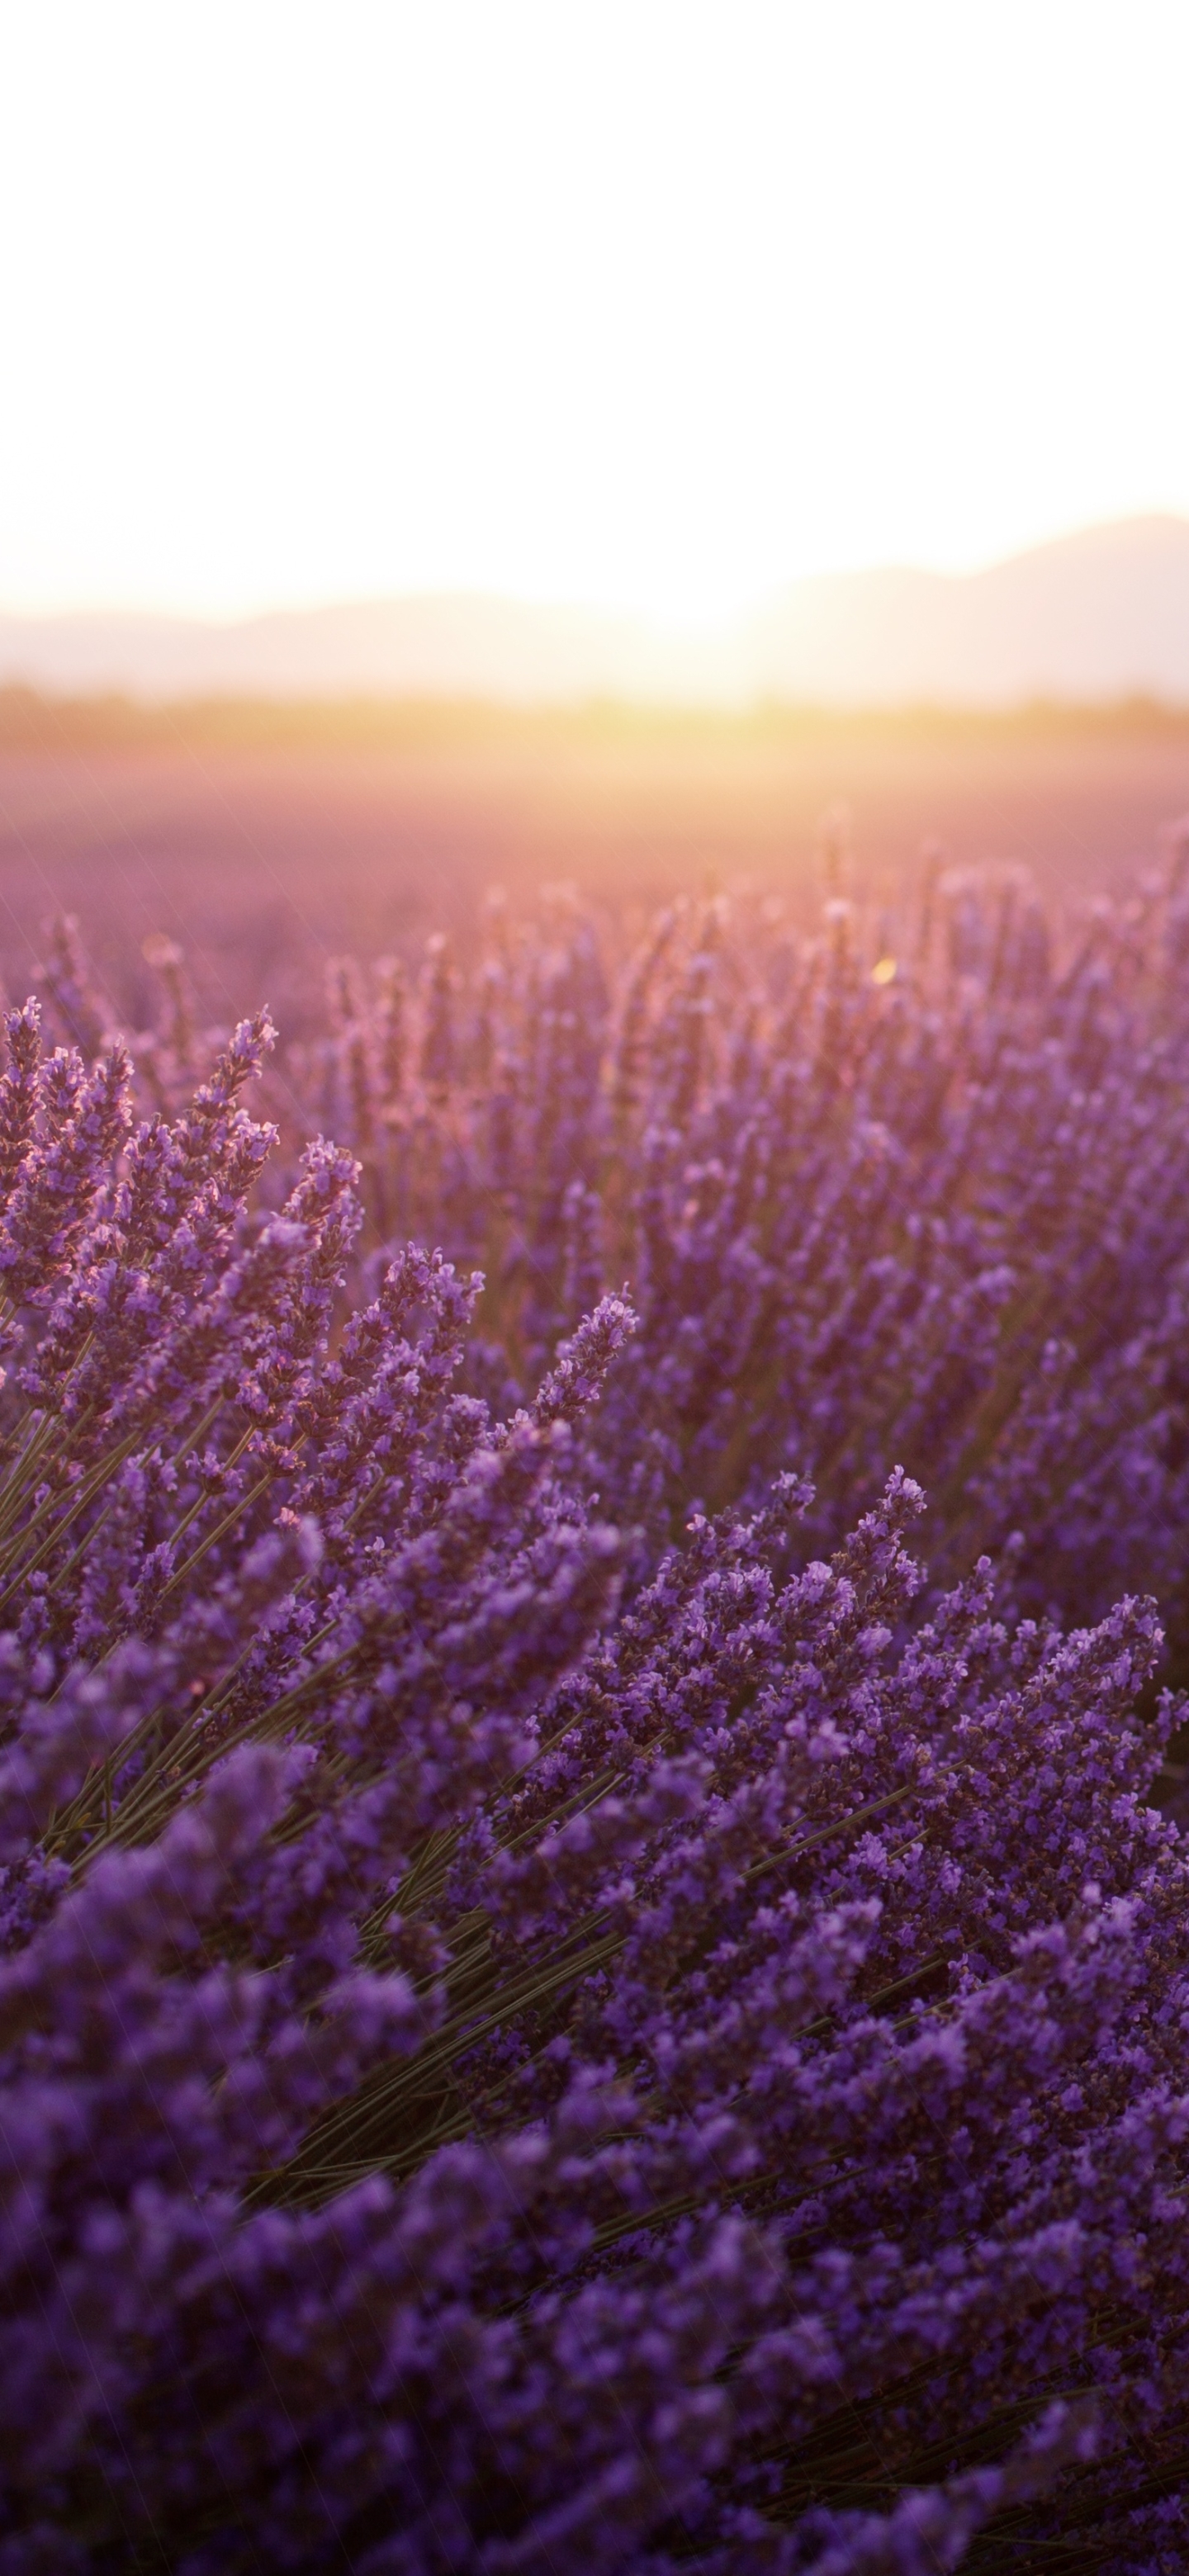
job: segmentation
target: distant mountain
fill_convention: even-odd
[[[966,577],[893,569],[798,580],[718,629],[688,635],[628,615],[462,594],[412,597],[276,613],[227,624],[125,615],[0,619],[0,677],[67,694],[117,690],[155,699],[214,694],[299,697],[361,694],[495,697],[519,702],[609,696],[646,700],[728,703],[766,697],[859,704],[913,700],[992,705],[1038,695],[1095,700],[1136,692],[1189,701],[1189,522],[1166,515],[1082,531]]]
[[[889,570],[797,581],[758,608],[745,623],[747,666],[753,690],[782,696],[865,702],[926,698],[988,704],[1041,695],[1090,700],[1138,692],[1189,699],[1189,522],[1169,516],[1144,518],[1096,528],[1039,547],[972,575],[952,577],[910,570]]]
[[[0,677],[63,690],[123,689],[157,698],[212,692],[296,696],[362,693],[493,696],[512,700],[567,699],[608,691],[633,696],[700,694],[705,682],[701,663],[683,655],[681,639],[655,638],[643,621],[580,607],[546,606],[466,594],[415,596],[274,613],[229,624],[100,614],[33,620],[0,617]]]

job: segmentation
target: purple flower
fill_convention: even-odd
[[[1183,2563],[1189,2338],[1189,1863],[1177,1818],[1189,1515],[1183,906],[1178,864],[1137,912],[1099,913],[1074,938],[1013,878],[995,890],[931,869],[918,913],[874,926],[835,886],[820,937],[794,938],[742,904],[679,908],[614,972],[568,898],[521,927],[494,909],[475,971],[435,943],[419,975],[334,964],[328,1030],[269,1069],[271,1021],[243,1022],[189,1099],[205,1044],[177,948],[157,945],[167,1019],[147,1050],[108,1049],[74,934],[62,933],[48,990],[71,1043],[43,1058],[36,1005],[9,1014],[0,1103],[0,1253],[7,1365],[0,1419],[0,2571],[433,2576],[833,2576],[1074,2562],[1124,2576]],[[254,1122],[242,1094],[260,1074],[277,1117]]]

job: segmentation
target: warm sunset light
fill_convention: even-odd
[[[205,0],[45,0],[6,12],[0,47],[0,222],[3,234],[0,607],[135,605],[215,612],[442,587],[634,604],[681,618],[711,614],[804,570],[887,562],[963,567],[1088,521],[1189,506],[1189,346],[1183,326],[1189,16],[1177,0],[1000,0],[830,0],[434,0]]]
[[[0,10],[0,2576],[1138,2576],[1188,2576],[1189,2495],[1189,0],[12,0]]]

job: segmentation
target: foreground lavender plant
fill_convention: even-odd
[[[1153,1604],[1128,1598],[1069,1633],[1030,1606],[1049,1550],[1045,1460],[1091,1460],[1103,1529],[1127,1487],[1107,1391],[1154,1384],[1151,1334],[1171,1353],[1182,1044],[1168,985],[1120,968],[1095,1011],[1132,1011],[1146,1044],[1083,1096],[1120,1170],[1128,1138],[1146,1158],[1116,1242],[1069,1102],[1070,1064],[1098,1027],[1076,976],[1070,1007],[1038,997],[1037,924],[1002,932],[1009,999],[955,985],[944,1015],[861,981],[836,919],[797,1024],[820,1032],[808,1072],[739,1010],[727,1065],[704,1006],[718,968],[698,945],[656,1008],[657,944],[626,984],[608,1056],[597,962],[583,932],[554,969],[530,961],[515,1080],[496,981],[468,1036],[443,951],[402,1034],[394,976],[377,1023],[342,979],[336,1040],[398,1220],[402,1187],[507,1240],[490,1287],[416,1246],[359,1260],[377,1169],[314,1137],[278,1193],[247,1095],[273,1044],[267,1017],[239,1029],[188,1106],[172,1105],[190,1034],[152,1063],[164,1110],[138,1121],[126,1054],[41,1054],[35,1005],[11,1014],[0,1108],[5,1359],[0,1476],[0,2018],[4,2300],[0,2328],[0,2571],[302,2571],[872,2576],[879,2570],[1181,2567],[1189,2438],[1189,1871],[1177,1826],[1147,1802],[1180,1705],[1150,1696],[1163,1636]],[[1047,1211],[1026,1284],[1059,1300],[1078,1241],[1104,1317],[1163,1299],[1141,1363],[1046,1358],[1050,1305],[1015,1323],[1011,1410],[986,1247],[1011,1228],[1029,1154]],[[893,1412],[952,1462],[937,1513],[898,1467],[827,1562],[819,1532],[864,1479]],[[1036,1503],[1000,1585],[971,1533],[1001,1491]],[[935,1517],[961,1578],[925,1581],[906,1543]],[[82,1045],[104,1034],[74,953],[63,950]],[[624,1241],[635,1256],[637,1302],[595,1291]],[[1148,1412],[1140,1501],[1175,1444]],[[725,1503],[709,1517],[689,1488],[717,1456]],[[990,1063],[997,1117],[983,1122],[970,1065]],[[819,1498],[800,1470],[815,1443],[829,1471]],[[1090,1591],[1117,1562],[1084,1542]],[[463,1039],[487,1066],[456,1090]],[[481,1114],[494,1163],[468,1167]],[[881,1100],[890,1143],[863,1142]]]

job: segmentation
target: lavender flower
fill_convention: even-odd
[[[42,1058],[35,1005],[10,1014],[0,1120],[6,1357],[0,1428],[0,2569],[380,2576],[844,2576],[1079,2565],[1127,2576],[1183,2564],[1189,2333],[1189,1862],[1179,1824],[1171,1656],[1184,1654],[1185,1020],[1176,870],[1140,916],[1101,914],[1074,943],[1013,878],[996,901],[933,869],[917,921],[879,924],[879,982],[868,923],[834,888],[820,941],[749,941],[721,904],[674,915],[614,981],[581,914],[561,901],[523,934],[499,912],[475,982],[437,946],[419,980],[335,969],[329,1040],[287,1060],[312,1130],[250,1117],[244,1087],[269,1075],[270,1022],[243,1023],[189,1103],[199,1024],[170,949],[170,1030],[137,1066],[84,1036],[77,942],[50,987],[72,1045]]]

